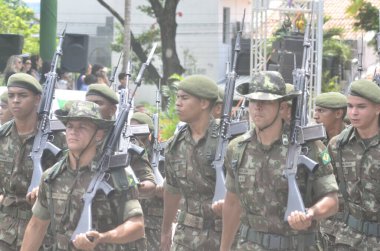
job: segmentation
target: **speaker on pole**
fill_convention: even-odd
[[[86,70],[88,62],[88,52],[89,36],[85,34],[66,34],[63,42],[62,49],[63,54],[61,61],[61,69],[65,72],[75,72],[82,73]]]
[[[0,34],[0,71],[3,72],[6,66],[7,61],[10,56],[14,55],[18,55],[22,53],[23,43],[24,45],[24,39],[22,35],[10,34]]]

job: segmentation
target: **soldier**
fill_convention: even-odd
[[[13,116],[9,108],[8,101],[8,93],[9,92],[5,91],[1,94],[0,99],[0,123],[1,125],[4,124],[9,121],[13,118]]]
[[[338,207],[337,186],[326,148],[320,141],[314,142],[307,145],[308,157],[317,158],[320,166],[311,177],[303,167],[298,169],[297,182],[306,205],[308,209],[306,213],[295,211],[289,216],[286,224],[283,217],[287,206],[288,188],[287,179],[282,175],[286,165],[289,138],[289,127],[281,118],[280,113],[286,104],[287,100],[299,94],[296,93],[286,93],[284,80],[278,72],[269,72],[256,73],[251,82],[237,86],[237,91],[249,99],[249,112],[254,124],[253,128],[247,133],[231,141],[224,164],[227,169],[226,185],[227,189],[223,211],[223,229],[221,250],[225,251],[230,249],[234,237],[240,223],[240,241],[236,250],[317,250],[317,222],[335,213]]]
[[[86,100],[93,102],[99,105],[100,110],[102,118],[108,120],[114,117],[116,110],[116,105],[119,102],[115,92],[105,84],[94,84],[89,86],[89,89],[86,95]],[[139,192],[139,198],[149,198],[155,195],[155,187],[156,187],[153,174],[146,153],[141,157],[135,154],[132,154],[131,161],[131,166],[136,176],[139,180],[138,190]],[[141,239],[135,242],[128,244],[124,247],[127,250],[140,250],[138,251],[146,250],[146,240]],[[139,143],[133,136],[129,142],[134,144],[139,145]]]
[[[323,142],[327,147],[329,140],[340,133],[345,127],[344,119],[346,115],[347,100],[346,96],[340,93],[336,92],[329,92],[327,93],[323,93],[318,95],[315,99],[315,104],[316,106],[314,112],[314,118],[316,123],[322,123],[326,130],[327,138]]]
[[[216,178],[216,174],[211,164],[215,156],[219,128],[211,114],[212,108],[218,97],[218,88],[214,81],[204,76],[194,75],[186,78],[179,83],[176,104],[176,109],[180,120],[186,123],[170,141],[165,149],[165,168],[166,180],[164,186],[164,215],[161,233],[161,246],[162,250],[187,250],[201,251],[206,250],[218,250],[220,245],[221,227],[221,219],[211,210],[211,206]],[[172,225],[178,210],[181,198],[183,198],[177,226],[172,246]]]
[[[70,238],[77,225],[82,209],[82,197],[96,172],[94,169],[97,165],[98,154],[97,150],[102,143],[106,129],[113,125],[113,121],[105,120],[101,118],[99,106],[91,102],[83,101],[74,101],[71,106],[70,110],[56,110],[55,115],[66,127],[66,137],[69,150],[62,159],[44,173],[39,189],[39,196],[33,208],[33,215],[26,229],[22,250],[38,250],[48,227],[50,222],[56,250],[66,251],[71,250],[116,250],[121,244],[133,241],[143,237],[143,220],[141,207],[137,199],[137,186],[130,174],[123,168],[108,170],[109,179],[107,181],[115,190],[106,197],[103,192],[98,192],[95,196],[92,207],[92,217],[95,230],[80,234],[71,242]]]
[[[380,89],[374,82],[367,80],[359,80],[352,83],[349,90],[347,98],[347,113],[352,125],[342,131],[339,135],[331,139],[329,145],[329,150],[336,168],[337,179],[339,183],[339,187],[344,203],[343,224],[338,227],[335,236],[336,237],[334,250],[370,250],[375,251],[380,249],[380,168],[379,164],[380,159],[379,130],[380,98]]]
[[[86,101],[90,101],[95,103],[99,105],[101,114],[102,114],[102,118],[106,119],[111,120],[115,114],[117,110],[117,105],[119,102],[118,98],[116,94],[111,88],[104,84],[94,84],[90,85],[86,94]]]
[[[284,121],[288,124],[290,124],[291,119],[292,105],[292,100],[288,100],[286,104],[287,104],[281,112],[281,116]],[[287,83],[286,84],[286,94],[292,93],[294,90],[294,85]]]
[[[222,115],[223,109],[224,90],[224,89],[218,86],[218,98],[212,110],[212,114],[215,119],[220,119]]]
[[[163,194],[162,187],[157,186],[153,198],[144,199],[140,200],[144,213],[145,233],[147,241],[147,246],[149,251],[159,251],[161,229],[163,213]],[[131,124],[147,124],[151,133],[154,131],[154,127],[152,119],[148,114],[137,112],[133,114],[131,120]],[[143,144],[148,154],[149,161],[152,159],[153,149],[153,142],[150,141],[149,136],[139,137],[138,138]],[[164,176],[164,172],[160,173]]]
[[[35,194],[31,193],[27,194],[27,190],[32,177],[33,167],[32,159],[29,157],[33,144],[38,122],[37,110],[41,97],[42,88],[38,81],[31,75],[24,73],[16,73],[10,77],[7,84],[8,90],[8,102],[9,109],[14,116],[14,120],[8,122],[1,126],[0,131],[0,217],[0,250],[4,251],[13,250],[18,250],[21,245],[26,225],[32,215],[31,206],[34,202],[35,198]],[[49,167],[55,163],[57,159],[49,151],[45,152],[41,163],[45,169]],[[65,144],[64,136],[60,133],[54,133],[54,139],[53,144],[62,149]]]

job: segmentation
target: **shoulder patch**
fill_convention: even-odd
[[[330,163],[331,162],[331,158],[328,152],[328,151],[327,147],[325,150],[320,153],[320,157],[322,161],[323,164],[326,165]]]

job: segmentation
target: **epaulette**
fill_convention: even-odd
[[[184,138],[184,133],[189,125],[185,124],[178,127],[178,131],[173,135],[171,139],[168,140],[167,148],[170,152],[176,143]]]
[[[0,137],[3,136],[5,136],[11,129],[14,123],[14,120],[10,120],[12,121],[9,121],[4,124],[0,127]]]
[[[64,163],[66,162],[67,158],[65,157],[68,151],[69,150],[65,150],[64,154],[63,152],[63,157],[55,164],[50,168],[46,178],[44,181],[49,184],[51,182],[56,179],[56,178],[63,170]]]
[[[347,144],[351,136],[354,132],[354,129],[352,125],[350,125],[341,132],[338,137],[337,141],[337,145],[338,147],[342,147],[346,144]]]

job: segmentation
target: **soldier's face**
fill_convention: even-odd
[[[111,120],[116,111],[116,106],[104,97],[96,95],[89,95],[87,96],[86,97],[86,101],[94,102],[95,103],[99,105],[99,109],[102,117],[104,119]]]
[[[249,111],[251,119],[257,128],[263,128],[267,126],[273,122],[276,118],[276,117],[280,116],[279,111],[280,113],[280,105],[279,101],[275,101],[255,100],[250,100],[249,103]],[[286,106],[285,102],[284,103]]]
[[[13,116],[11,112],[10,111],[8,104],[9,103],[3,102],[1,102],[0,105],[0,123],[3,124],[12,119]]]
[[[356,128],[360,130],[364,130],[374,128],[377,130],[378,126],[378,117],[380,113],[380,105],[372,102],[366,99],[356,96],[349,95],[347,98],[347,114],[349,118],[352,125]]]
[[[326,128],[327,129],[336,123],[337,117],[336,111],[332,109],[323,108],[323,107],[316,106],[315,110],[314,108],[314,113],[313,117],[316,123],[320,124],[322,123]]]
[[[181,90],[180,89],[177,93],[176,106],[176,110],[180,120],[184,122],[191,123],[197,121],[201,113],[209,110],[210,103],[208,100],[202,99],[199,98],[189,94]]]
[[[34,113],[35,113],[38,105],[40,101],[40,95],[36,94],[33,92],[27,89],[18,87],[9,87],[8,90],[8,105],[11,112],[17,120],[18,119],[22,119],[29,116]]]
[[[83,150],[88,149],[96,149],[96,141],[102,136],[95,135],[94,137],[95,132],[96,134],[103,131],[100,130],[96,132],[97,126],[89,120],[72,120],[67,122],[66,127],[66,139],[68,148],[72,153],[76,154],[80,154]]]

